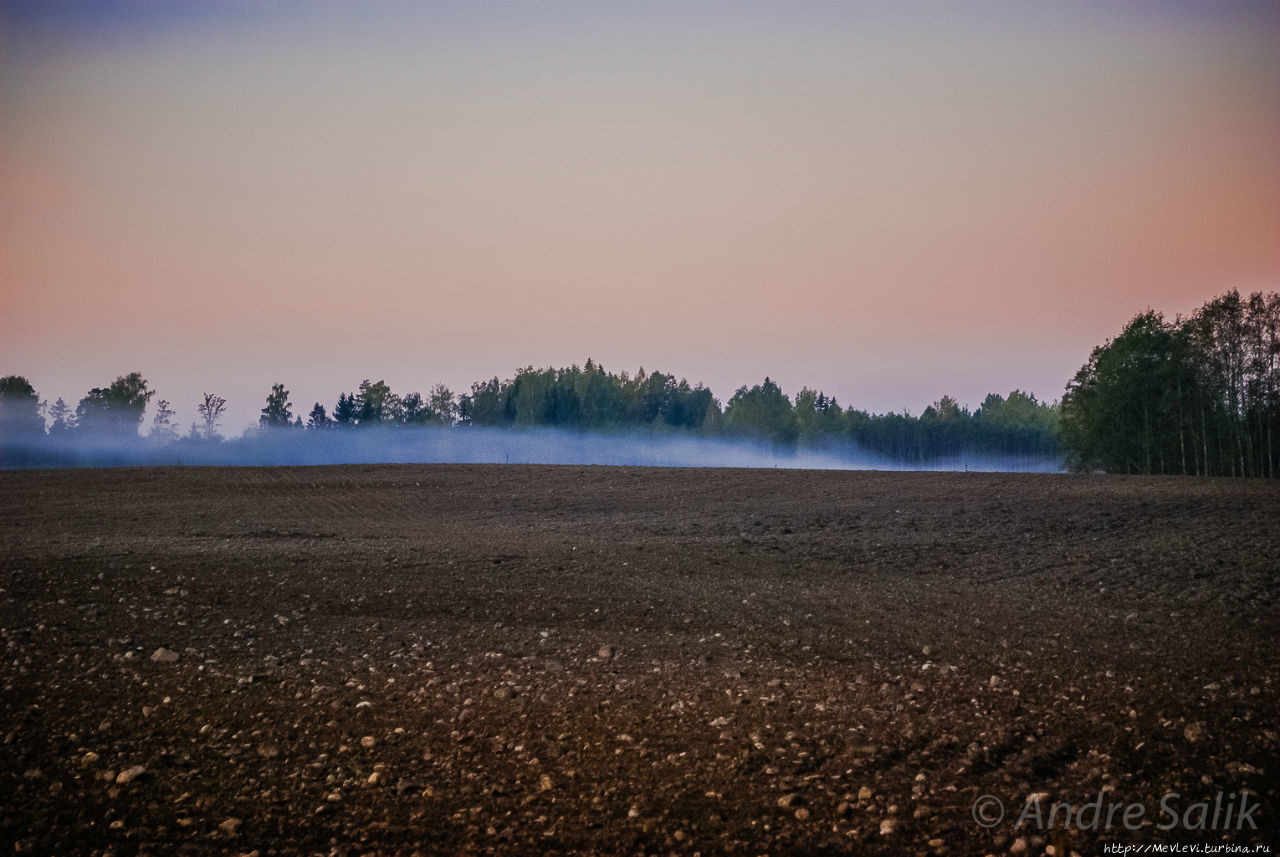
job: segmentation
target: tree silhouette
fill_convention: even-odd
[[[49,429],[49,437],[64,438],[75,428],[75,413],[60,396],[49,409],[49,415],[52,422]]]
[[[729,402],[724,413],[724,423],[726,430],[773,441],[777,445],[794,447],[799,439],[799,425],[789,399],[775,382],[766,376],[763,383],[749,389],[744,386],[739,388]]]
[[[197,406],[197,411],[204,424],[192,426],[192,435],[207,440],[212,440],[219,437],[217,430],[226,407],[226,401],[223,397],[204,392],[202,400]]]
[[[372,426],[387,422],[396,422],[401,413],[399,400],[383,380],[372,382],[366,379],[361,382],[356,400],[356,424],[363,426]]]
[[[271,390],[266,399],[266,406],[262,409],[258,424],[262,428],[287,428],[292,426],[293,417],[291,412],[292,406],[289,401],[289,391],[285,389],[283,384],[278,383],[273,385]]]
[[[163,399],[158,401],[156,412],[153,417],[152,426],[149,436],[152,441],[161,444],[170,442],[178,438],[178,430],[173,421],[175,414],[168,401]]]
[[[428,406],[431,418],[436,423],[447,426],[453,426],[457,415],[457,406],[454,395],[450,389],[442,383],[437,383],[432,387],[429,395]]]
[[[311,430],[326,429],[332,427],[332,422],[329,418],[325,408],[317,401],[309,413],[306,428]]]
[[[154,393],[139,373],[135,372],[118,378],[106,388],[93,388],[80,401],[77,408],[77,428],[80,432],[112,436],[128,439],[136,438],[147,404]]]
[[[333,412],[333,424],[340,428],[350,427],[356,424],[359,410],[355,396],[349,393],[341,393]]]
[[[663,372],[611,373],[593,360],[563,368],[524,366],[506,380],[477,381],[462,397],[438,383],[426,394],[396,395],[384,381],[363,380],[357,392],[341,392],[331,417],[317,401],[306,418],[306,428],[437,424],[447,426],[559,427],[587,431],[695,432],[704,436],[742,437],[771,444],[779,451],[860,449],[912,464],[986,454],[1056,457],[1062,453],[1061,420],[1070,420],[1075,466],[1143,472],[1275,472],[1280,352],[1280,300],[1254,295],[1248,300],[1219,300],[1187,320],[1170,325],[1156,315],[1099,349],[1078,375],[1062,408],[1016,390],[1005,396],[990,394],[974,412],[950,396],[942,396],[917,417],[906,412],[875,414],[842,405],[822,391],[804,387],[792,401],[772,379],[739,388],[723,409],[708,388]],[[87,395],[76,412],[84,432],[113,428],[134,436],[151,392],[136,372]],[[283,384],[273,384],[260,415],[260,427],[301,426]],[[216,439],[227,401],[207,393],[196,409],[202,421],[191,426],[191,437]],[[173,420],[168,402],[161,400],[152,427],[152,438],[162,440]],[[24,409],[40,405],[29,385],[13,388]],[[76,422],[63,402],[53,408],[55,428]]]
[[[45,436],[45,424],[41,412],[41,404],[37,393],[25,377],[19,376],[7,376],[0,379],[0,439],[13,440],[28,440]]]

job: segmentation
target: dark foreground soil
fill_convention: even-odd
[[[1103,843],[1280,843],[1280,485],[1257,482],[1015,475],[858,473],[490,466],[367,466],[301,469],[168,469],[0,473],[0,733],[0,846],[34,854],[474,854],[862,854],[1105,853]],[[1074,816],[1069,840],[1044,828],[1097,801],[1101,812]]]

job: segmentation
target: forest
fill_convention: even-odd
[[[1061,404],[1061,433],[1072,470],[1100,470],[1113,473],[1277,477],[1280,465],[1280,293],[1255,293],[1245,297],[1235,290],[1209,301],[1189,316],[1168,320],[1150,309],[1135,316],[1117,337],[1096,348],[1068,385]]]
[[[174,408],[136,371],[86,393],[73,408],[60,398],[49,404],[21,375],[0,378],[0,464],[13,468],[87,463],[84,456],[67,450],[127,447],[139,451],[130,460],[147,460],[146,451],[196,449],[248,441],[269,434],[279,442],[323,433],[432,427],[460,431],[476,427],[518,430],[544,428],[605,435],[643,434],[750,440],[782,454],[805,451],[874,453],[905,467],[989,457],[1057,460],[1076,471],[1275,477],[1280,464],[1280,296],[1231,292],[1210,301],[1190,316],[1169,321],[1150,309],[1135,316],[1117,337],[1096,348],[1067,387],[1061,402],[1041,402],[1031,393],[990,394],[973,411],[947,395],[918,413],[875,413],[840,404],[833,396],[805,387],[791,397],[768,377],[752,387],[742,386],[723,404],[704,386],[659,371],[611,372],[592,360],[565,368],[520,368],[509,378],[478,381],[460,396],[441,383],[423,393],[396,393],[382,380],[365,380],[354,390],[340,392],[331,409],[316,401],[303,417],[280,382],[266,394],[257,426],[228,441],[221,433],[227,400],[208,392],[193,407],[197,419],[182,431]]]
[[[865,451],[907,466],[975,456],[1014,456],[1037,459],[1061,458],[1056,405],[1040,403],[1031,393],[991,394],[972,412],[947,395],[916,416],[906,413],[875,414],[840,405],[833,396],[806,388],[790,398],[770,377],[751,387],[741,386],[723,407],[706,387],[660,372],[613,373],[589,359],[585,364],[556,369],[521,368],[509,378],[474,382],[467,393],[457,395],[440,383],[426,393],[397,394],[383,381],[364,380],[356,390],[340,392],[331,410],[317,401],[303,417],[283,384],[275,384],[265,397],[258,424],[237,438],[224,439],[221,432],[226,399],[208,392],[195,405],[196,420],[183,432],[170,401],[156,398],[148,426],[143,422],[156,392],[139,372],[121,376],[107,386],[90,390],[73,408],[60,398],[47,405],[24,377],[0,378],[0,406],[4,429],[6,466],[58,466],[85,462],[81,450],[135,450],[126,458],[146,460],[148,451],[194,452],[211,444],[234,444],[273,434],[275,440],[317,438],[317,434],[431,427],[461,431],[472,427],[516,430],[550,428],[590,434],[679,436],[746,440],[766,445],[776,453]]]

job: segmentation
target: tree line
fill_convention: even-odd
[[[1191,315],[1170,320],[1150,309],[1135,316],[1116,337],[1097,347],[1068,384],[1061,403],[1044,403],[1030,393],[991,394],[972,412],[947,395],[919,413],[875,413],[840,405],[835,398],[807,387],[790,397],[771,379],[737,390],[723,407],[707,388],[662,372],[612,373],[593,361],[560,369],[524,367],[509,378],[478,381],[461,396],[439,383],[426,394],[395,394],[383,380],[362,382],[356,390],[341,393],[331,410],[316,402],[305,417],[296,413],[285,385],[273,384],[262,409],[257,431],[336,431],[413,426],[553,427],[584,432],[680,432],[698,436],[751,438],[779,449],[839,451],[853,447],[911,465],[981,456],[1056,458],[1075,470],[1138,474],[1275,477],[1280,474],[1280,294],[1229,292],[1207,302]],[[208,392],[194,405],[197,418],[184,433],[169,400],[157,400],[147,436],[139,435],[154,390],[136,371],[87,392],[74,409],[60,398],[49,406],[23,376],[0,377],[0,464],[27,466],[57,463],[58,440],[111,441],[153,445],[219,443],[226,399]]]
[[[266,397],[255,432],[320,432],[424,426],[464,429],[470,426],[520,428],[551,427],[583,432],[662,432],[708,437],[747,438],[772,445],[777,450],[823,450],[837,453],[852,446],[911,465],[976,456],[1062,457],[1058,407],[1016,390],[1006,396],[991,394],[972,412],[947,395],[916,416],[904,412],[879,414],[840,405],[835,398],[806,387],[791,398],[770,378],[752,387],[741,386],[723,407],[707,387],[662,372],[612,373],[591,359],[584,364],[560,369],[523,367],[510,378],[474,382],[468,392],[458,395],[439,383],[426,393],[397,394],[383,381],[364,380],[356,390],[340,393],[331,410],[316,401],[305,417],[296,411],[284,384],[274,384]],[[140,435],[145,413],[156,391],[136,371],[88,392],[73,410],[61,398],[47,406],[24,377],[0,378],[0,422],[7,463],[29,466],[50,462],[59,441],[100,441],[158,446],[218,443],[227,400],[208,392],[195,404],[196,419],[184,433],[169,400],[157,399],[147,435]]]
[[[1280,473],[1280,293],[1254,293],[1245,298],[1233,290],[1204,304],[1190,316],[1168,319],[1150,309],[1135,316],[1115,338],[1096,348],[1068,386],[1061,405],[1062,433],[1073,469],[1142,474],[1275,477]]]

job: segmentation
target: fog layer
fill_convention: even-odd
[[[834,446],[820,450],[794,450],[741,439],[710,439],[687,434],[592,434],[545,428],[521,430],[471,427],[466,429],[414,428],[310,431],[292,430],[261,431],[228,441],[184,439],[158,446],[141,439],[72,437],[64,441],[46,438],[32,444],[3,446],[5,467],[198,466],[330,465],[364,463],[484,463],[922,471],[1061,472],[1061,462],[1050,458],[977,454],[908,463],[848,446]]]

